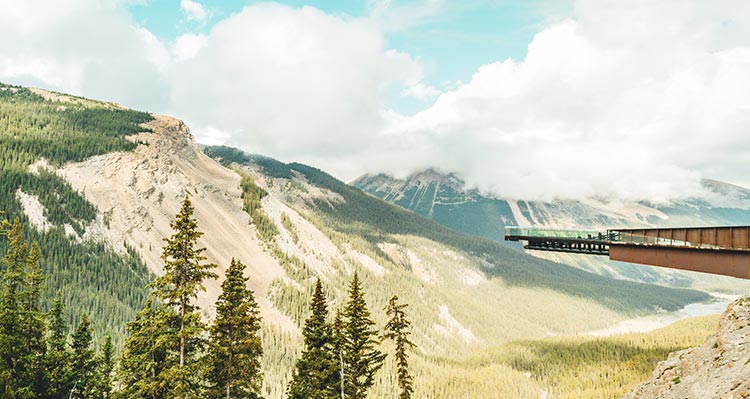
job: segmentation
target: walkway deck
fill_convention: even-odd
[[[622,229],[592,230],[561,229],[509,226],[506,230],[505,241],[524,241],[527,249],[609,256],[613,260],[737,277],[746,279],[750,278],[750,226],[691,227],[676,228]]]

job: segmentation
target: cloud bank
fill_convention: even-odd
[[[576,8],[576,17],[547,27],[535,36],[523,61],[505,60],[481,66],[468,82],[440,96],[433,106],[412,117],[395,119],[386,134],[396,140],[408,137],[415,154],[406,162],[393,164],[390,170],[396,173],[432,165],[464,175],[469,183],[487,191],[518,198],[541,198],[594,196],[660,200],[698,194],[700,177],[708,176],[746,184],[750,182],[744,170],[750,157],[750,72],[750,23],[747,3],[739,2],[711,8],[704,2],[661,2],[639,1],[623,2],[579,1]]]
[[[424,82],[420,58],[387,48],[387,33],[409,28],[392,17],[396,6],[389,1],[370,1],[371,16],[363,19],[329,14],[311,7],[295,8],[269,2],[249,6],[217,23],[206,34],[186,33],[170,43],[159,39],[133,21],[121,1],[74,0],[65,2],[0,0],[0,79],[120,102],[137,108],[173,114],[188,121],[199,141],[232,145],[289,161],[301,161],[321,167],[346,180],[367,172],[386,172],[402,175],[428,166],[459,173],[471,185],[504,197],[538,199],[596,197],[661,201],[698,194],[700,177],[711,177],[750,186],[745,170],[750,157],[750,2],[726,1],[719,6],[700,1],[577,1],[573,18],[550,23],[536,34],[523,60],[506,59],[478,67],[472,77],[443,92]],[[402,95],[432,101],[431,106],[412,116],[403,116],[388,108],[387,93],[394,88]],[[426,1],[413,7],[422,25],[439,12],[441,1]],[[206,10],[195,1],[181,2],[186,18],[205,19]]]
[[[408,55],[385,49],[383,37],[375,25],[366,20],[337,18],[310,7],[296,9],[276,4],[262,4],[246,7],[240,12],[220,22],[212,29],[203,46],[193,56],[170,66],[171,108],[191,121],[199,138],[205,141],[224,141],[251,151],[275,155],[290,159],[317,162],[359,152],[377,138],[377,133],[386,127],[384,92],[389,85],[413,80],[421,74],[421,67]]]
[[[0,0],[0,80],[70,92],[104,100],[114,100],[148,109],[161,109],[166,101],[168,89],[162,72],[169,61],[169,55],[163,44],[147,30],[136,26],[122,4],[116,1],[69,0],[61,1],[23,0]]]

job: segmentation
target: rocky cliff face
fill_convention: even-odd
[[[273,280],[285,275],[277,262],[254,238],[254,232],[243,209],[238,174],[224,167],[202,153],[193,140],[186,125],[177,119],[158,115],[147,125],[154,133],[142,133],[131,138],[145,144],[130,152],[117,152],[91,158],[83,162],[70,164],[58,171],[71,185],[97,207],[100,214],[98,222],[88,228],[86,233],[94,239],[104,239],[110,247],[123,249],[126,243],[135,250],[155,274],[161,273],[162,239],[173,234],[170,225],[186,194],[192,197],[200,230],[205,233],[198,243],[205,247],[208,260],[218,264],[221,275],[233,256],[250,266],[251,284],[258,296],[264,319],[271,321],[288,331],[297,331],[297,326],[267,301],[268,288]],[[212,305],[220,292],[220,280],[206,281],[207,292],[198,299],[204,305]]]
[[[623,397],[623,399],[659,399],[717,398],[736,399],[750,397],[750,298],[745,297],[729,305],[722,317],[716,334],[708,338],[702,346],[672,353],[667,360],[660,363],[654,372],[651,379],[638,385],[632,392]]]

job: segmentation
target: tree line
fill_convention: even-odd
[[[1,230],[7,242],[0,281],[0,397],[10,399],[55,398],[180,398],[261,398],[261,367],[262,347],[259,332],[262,322],[253,291],[248,288],[244,264],[232,258],[215,305],[216,315],[209,324],[204,321],[199,307],[194,304],[207,279],[217,279],[216,264],[206,263],[205,248],[198,247],[197,241],[201,236],[190,199],[186,197],[172,225],[174,234],[166,239],[162,255],[164,273],[148,284],[149,294],[144,306],[126,326],[127,336],[118,357],[109,336],[99,348],[95,348],[90,319],[84,314],[72,332],[63,315],[63,301],[59,294],[48,312],[42,311],[41,300],[46,276],[39,265],[40,253],[38,245],[25,242],[23,225],[17,220],[13,223],[3,222]],[[311,314],[303,326],[304,350],[298,360],[286,392],[288,398],[365,398],[386,358],[379,345],[384,338],[393,341],[399,398],[409,399],[413,391],[413,379],[408,366],[409,351],[414,345],[409,338],[411,325],[405,313],[406,306],[394,295],[386,309],[389,320],[381,334],[371,317],[359,278],[355,272],[348,288],[348,301],[331,316],[320,279],[315,286],[310,307]]]

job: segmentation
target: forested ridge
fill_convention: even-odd
[[[232,258],[215,305],[216,315],[209,324],[203,319],[203,310],[192,303],[204,289],[204,282],[219,277],[213,270],[218,266],[207,262],[196,242],[203,234],[198,228],[190,199],[186,196],[172,225],[173,235],[165,239],[163,250],[164,273],[144,287],[150,292],[144,306],[127,325],[127,333],[122,350],[118,355],[108,334],[99,350],[95,345],[90,318],[84,313],[75,327],[63,319],[64,305],[59,292],[49,313],[42,310],[41,301],[47,276],[39,266],[39,246],[24,239],[23,226],[19,220],[0,223],[0,236],[7,238],[0,276],[0,397],[9,399],[118,398],[196,398],[261,398],[261,314],[253,292],[248,287],[244,264]],[[365,399],[387,355],[379,346],[383,338],[396,342],[400,399],[411,398],[413,379],[409,373],[407,347],[410,324],[404,311],[406,306],[393,297],[388,312],[392,317],[383,334],[371,318],[356,271],[350,284],[348,302],[331,317],[328,313],[326,300],[319,279],[313,297],[310,317],[305,321],[304,336],[306,345],[286,393],[287,398],[341,398]]]
[[[63,102],[49,101],[25,88],[0,83],[0,194],[0,209],[8,220],[18,219],[24,226],[24,237],[29,241],[38,243],[41,253],[40,264],[48,277],[46,284],[48,288],[42,296],[42,308],[50,308],[55,293],[59,291],[65,306],[65,318],[68,323],[76,322],[84,312],[89,314],[95,331],[111,334],[116,344],[121,343],[125,321],[131,318],[146,298],[142,285],[152,277],[139,258],[132,251],[124,256],[113,252],[100,243],[74,240],[65,230],[66,225],[73,229],[78,236],[82,235],[86,225],[96,218],[96,209],[58,175],[44,167],[30,168],[32,164],[43,159],[53,166],[58,166],[108,152],[132,150],[136,145],[125,136],[148,130],[138,125],[153,119],[148,113],[122,109],[113,105],[86,100]],[[45,209],[45,218],[52,226],[45,232],[31,227],[16,193],[20,191],[36,197]],[[0,251],[7,245],[0,241]]]

